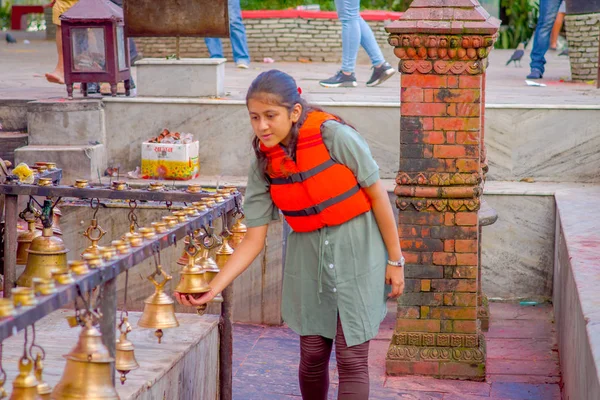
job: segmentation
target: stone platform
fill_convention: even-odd
[[[153,330],[136,327],[141,312],[130,312],[129,316],[133,331],[127,336],[135,345],[135,356],[141,368],[129,372],[125,385],[121,385],[117,379],[116,387],[121,400],[177,399],[182,400],[216,400],[218,385],[218,351],[219,345],[218,318],[214,316],[199,316],[191,314],[176,314],[180,324],[179,328],[165,329],[162,343],[158,344]],[[66,362],[62,355],[69,353],[77,341],[80,330],[76,328],[70,329],[64,317],[73,315],[73,310],[58,310],[36,323],[36,343],[43,347],[46,353],[43,376],[44,381],[54,388],[60,379]],[[17,373],[17,362],[22,355],[24,336],[23,332],[3,342],[2,364],[7,374],[6,392],[12,391],[11,383]],[[31,329],[27,338],[31,339]]]

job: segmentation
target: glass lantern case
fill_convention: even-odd
[[[125,36],[123,10],[108,0],[79,0],[74,6],[60,16],[61,24],[65,82],[69,99],[73,99],[73,83],[80,82],[83,95],[87,97],[87,83],[104,82],[110,83],[112,96],[117,96],[117,83],[123,81],[125,88],[126,95],[130,96],[131,79],[128,41]]]

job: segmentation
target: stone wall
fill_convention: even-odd
[[[575,81],[581,81],[596,80],[598,72],[598,55],[600,32],[600,13],[589,14],[567,15],[565,18],[565,22],[569,51],[572,79]]]
[[[340,62],[342,53],[341,46],[341,24],[332,12],[330,18],[294,18],[246,18],[246,11],[244,23],[247,32],[249,50],[252,61],[261,61],[268,56],[276,61],[288,61],[309,60],[315,62]],[[146,57],[164,57],[175,53],[175,38],[135,38],[138,49]],[[180,57],[208,57],[208,52],[203,38],[180,38]],[[391,22],[391,18],[384,20],[380,19],[371,20],[364,16],[371,27],[381,48],[387,48],[387,34],[383,28]],[[229,39],[223,39],[224,57],[232,60],[231,46]],[[361,57],[358,62],[369,62],[365,57]]]

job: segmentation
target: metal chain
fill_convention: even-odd
[[[29,354],[32,359],[35,359],[33,355],[33,349],[34,347],[40,350],[41,356],[43,361],[45,358],[45,351],[42,347],[35,343],[36,337],[36,333],[35,324],[32,324],[32,339],[31,344],[29,348]]]
[[[23,358],[28,358],[27,346],[28,338],[28,328],[26,325],[24,332],[24,349]]]
[[[139,228],[139,226],[137,220],[137,216],[135,213],[135,211],[137,207],[137,201],[135,200],[130,200],[129,203],[130,210],[128,215],[128,219],[130,223],[130,226],[134,226]]]
[[[124,314],[127,318],[128,316],[127,306],[128,290],[128,284],[129,270],[125,270],[125,279],[124,298],[124,302],[123,309],[121,312],[120,319],[122,323],[123,319]]]

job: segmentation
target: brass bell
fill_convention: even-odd
[[[89,273],[90,272],[88,266],[87,262],[82,260],[74,260],[68,262],[69,270],[70,270],[72,274],[79,276],[80,275],[85,275]]]
[[[69,250],[65,248],[63,241],[58,237],[53,235],[52,227],[48,227],[43,229],[42,236],[34,238],[27,252],[28,256],[27,264],[25,269],[17,281],[18,286],[32,287],[32,278],[36,277],[48,279],[52,277],[51,271],[55,269],[63,270],[67,269],[67,254]]]
[[[111,242],[111,246],[115,247],[117,251],[118,255],[128,254],[131,250],[131,249],[128,242],[124,240],[114,240]]]
[[[38,382],[33,372],[33,361],[29,357],[23,356],[19,361],[19,373],[13,382],[13,390],[11,394],[10,400],[41,400],[41,398],[38,394],[37,390]]]
[[[108,350],[102,342],[102,334],[92,326],[91,318],[87,318],[76,345],[69,354],[65,355],[67,362],[60,381],[53,390],[51,395],[51,399],[86,399],[119,400],[111,374],[112,364],[115,360],[110,355]]]
[[[155,333],[160,344],[163,334],[162,329],[178,327],[179,323],[176,318],[175,314],[174,301],[164,291],[164,285],[173,278],[165,273],[159,264],[157,270],[147,278],[155,285],[155,292],[150,296],[144,300],[145,306],[141,317],[138,322],[138,326],[145,328],[152,328],[157,329]],[[163,281],[159,283],[155,278],[158,274],[163,277]]]
[[[193,243],[188,243],[186,250],[188,257],[188,264],[180,271],[180,281],[175,290],[178,293],[189,295],[194,295],[209,292],[211,288],[208,284],[206,273],[206,271],[196,264],[196,256],[198,253],[198,247]],[[196,307],[198,315],[203,315],[208,305],[204,304]]]
[[[96,254],[90,254],[86,253],[82,255],[83,260],[87,265],[90,269],[95,269],[99,268],[103,265],[103,261],[101,256]]]
[[[49,384],[43,381],[42,376],[43,371],[43,367],[42,356],[38,353],[35,360],[34,369],[35,376],[38,383],[37,388],[37,392],[42,400],[50,400],[50,394],[52,393],[52,389]]]
[[[233,254],[234,250],[229,244],[229,237],[224,236],[222,242],[222,243],[219,247],[216,252],[215,260],[217,265],[218,265],[219,269],[223,269],[229,258]]]
[[[22,265],[27,264],[28,255],[27,251],[30,247],[31,243],[35,237],[39,237],[42,233],[35,229],[35,219],[31,220],[27,220],[28,226],[28,231],[20,232],[17,238],[17,264]]]
[[[116,363],[115,368],[121,375],[120,380],[123,385],[126,380],[126,375],[132,370],[139,368],[139,365],[135,359],[133,343],[127,339],[127,335],[132,329],[128,321],[128,317],[124,316],[119,326],[120,337],[116,342]]]
[[[161,219],[166,223],[168,228],[172,228],[176,227],[179,223],[179,218],[175,216],[163,216]]]
[[[101,239],[107,232],[98,224],[97,219],[93,218],[91,221],[90,225],[83,234],[83,235],[93,243],[83,251],[82,255],[88,253],[97,255],[101,254],[100,251],[100,247],[98,244]],[[95,236],[94,232],[98,232]]]
[[[245,235],[247,231],[247,227],[241,222],[241,218],[237,220],[236,220],[235,224],[232,226],[231,231],[232,234],[231,239],[231,247],[234,249],[239,245],[245,236]]]
[[[220,271],[219,267],[215,261],[210,255],[208,248],[203,248],[201,254],[200,258],[197,258],[196,265],[200,266],[204,270],[206,277],[207,282],[210,283],[216,276]],[[217,293],[211,302],[218,303],[223,302],[222,293]]]

